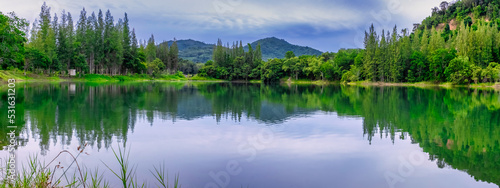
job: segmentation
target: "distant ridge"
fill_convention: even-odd
[[[261,39],[251,43],[252,48],[255,50],[256,46],[260,41],[261,47],[263,60],[266,60],[276,58],[284,58],[284,56],[287,51],[293,51],[297,56],[304,55],[321,55],[322,52],[311,47],[307,47],[291,44],[283,39],[279,39],[275,37],[270,37],[268,38]],[[184,40],[177,40],[177,44],[179,49],[179,58],[186,59],[195,62],[199,62],[204,63],[211,59],[213,50],[214,44],[209,44],[191,39]],[[248,48],[246,44],[243,44],[246,52]],[[171,45],[174,41],[168,41],[168,44]]]
[[[322,52],[316,49],[309,47],[307,47],[291,44],[283,39],[279,39],[275,37],[268,37],[270,38],[266,38],[258,40],[250,44],[254,50],[256,48],[258,43],[260,42],[262,53],[262,59],[265,60],[276,58],[284,58],[286,52],[289,51],[293,51],[296,56],[307,55],[320,55],[323,53]],[[246,45],[245,47],[245,51],[248,51],[248,47]]]

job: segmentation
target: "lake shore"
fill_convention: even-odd
[[[7,84],[9,79],[14,79],[18,82],[116,82],[131,81],[138,82],[161,81],[168,81],[172,82],[181,81],[213,82],[226,82],[228,81],[218,79],[199,77],[196,76],[187,78],[183,75],[176,74],[166,75],[162,75],[155,77],[145,74],[123,75],[112,75],[90,74],[85,75],[81,77],[77,76],[73,77],[67,76],[49,76],[42,74],[37,74],[29,72],[25,73],[19,70],[0,70],[0,85]]]
[[[346,84],[348,85],[365,86],[392,86],[413,87],[420,87],[424,88],[429,87],[434,87],[449,88],[458,87],[479,88],[492,88],[496,90],[500,90],[500,84],[499,82],[493,83],[481,83],[477,84],[461,85],[455,85],[449,82],[441,83],[426,82],[408,83],[400,83],[378,82],[364,81],[360,81],[358,82],[350,82]]]
[[[262,83],[262,80],[237,80],[233,81],[211,78],[195,76],[189,77],[182,75],[162,75],[155,78],[145,74],[125,75],[111,75],[89,74],[82,77],[56,76],[49,76],[27,72],[24,76],[24,72],[19,70],[0,70],[0,79],[1,77],[0,85],[7,84],[7,79],[14,79],[18,82],[121,82],[125,81],[144,82],[154,81],[177,82],[220,82],[243,83]],[[441,83],[429,82],[407,83],[374,82],[368,81],[363,81],[344,83],[337,81],[313,80],[296,80],[284,78],[280,80],[280,84],[301,84],[324,85],[342,84],[356,86],[378,86],[382,87],[386,86],[391,87],[395,86],[404,87],[417,87],[426,88],[431,87],[452,88],[457,87],[480,88],[489,88],[497,90],[500,90],[500,82],[492,83],[484,83],[464,85],[455,85],[449,82]]]

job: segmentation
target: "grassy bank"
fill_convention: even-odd
[[[319,80],[315,80],[301,79],[295,80],[297,79],[290,79],[290,77],[286,77],[281,79],[280,80],[281,83],[292,84],[306,84],[323,85],[338,84],[341,82],[337,81]]]
[[[0,70],[0,83],[6,84],[9,79],[14,79],[18,82],[63,82],[67,81],[84,82],[109,82],[132,81],[185,81],[189,80],[181,73],[171,74],[164,74],[158,75],[154,77],[150,75],[144,74],[115,75],[88,74],[83,76],[70,77],[66,76],[50,76],[42,74],[35,74],[31,72],[24,73],[23,71],[15,69],[16,70]]]
[[[113,149],[114,156],[119,167],[118,169],[111,169],[108,164],[102,161],[104,169],[99,169],[99,167],[93,170],[86,168],[84,164],[79,164],[78,159],[81,155],[85,155],[85,149],[86,145],[78,147],[78,151],[71,152],[66,150],[61,151],[56,157],[46,164],[36,156],[30,156],[27,163],[20,165],[18,169],[21,169],[15,177],[9,177],[5,170],[10,164],[6,163],[1,172],[4,173],[0,177],[0,187],[18,188],[33,187],[41,188],[64,187],[111,187],[109,183],[109,179],[105,179],[103,171],[107,169],[110,177],[116,177],[119,181],[122,187],[126,188],[133,187],[165,187],[180,188],[179,179],[179,174],[175,175],[173,182],[169,182],[168,176],[164,163],[154,167],[150,170],[151,176],[157,181],[151,182],[138,182],[136,173],[137,165],[131,165],[129,162],[129,150],[119,148],[118,151]],[[67,156],[73,159],[69,166],[62,166],[58,159]],[[74,167],[74,171],[69,172],[70,167]]]
[[[196,75],[190,78],[189,79],[189,80],[198,81],[207,81],[222,82],[226,82],[226,80],[217,79],[208,77],[203,77]]]
[[[477,84],[461,85],[455,85],[449,82],[440,83],[428,82],[407,83],[395,83],[379,82],[363,81],[359,81],[357,82],[351,82],[347,83],[347,85],[368,86],[401,86],[422,87],[441,87],[445,88],[460,87],[481,88],[487,88],[500,89],[500,84],[499,82],[495,83],[481,83]]]
[[[81,82],[115,82],[164,81],[186,81],[209,82],[228,82],[251,83],[262,83],[262,80],[251,80],[247,81],[243,80],[233,81],[219,79],[207,77],[202,77],[197,75],[187,78],[182,73],[157,75],[156,77],[146,74],[113,75],[88,74],[81,77],[53,76],[49,76],[41,74],[36,74],[29,72],[24,73],[23,71],[15,69],[17,70],[0,70],[0,85],[6,84],[8,79],[14,79],[18,82],[64,82],[68,81]],[[464,85],[455,85],[449,82],[442,83],[428,82],[406,83],[370,82],[372,81],[359,81],[355,82],[343,83],[348,85],[363,86],[400,86],[423,87],[442,87],[446,88],[459,87],[482,88],[490,88],[500,90],[500,83],[484,83]],[[300,80],[290,79],[287,77],[280,79],[281,84],[310,84],[319,85],[342,84],[342,83],[338,81],[316,80],[298,79]]]
[[[113,82],[134,81],[185,81],[189,80],[182,75],[183,74],[177,75],[179,74],[167,75],[160,75],[156,77],[153,77],[149,75],[144,74],[124,75],[117,75],[113,76],[107,75],[92,74],[88,74],[80,78],[74,78],[69,80],[75,81],[96,82]]]

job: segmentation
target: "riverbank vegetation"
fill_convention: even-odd
[[[101,187],[112,187],[108,178],[106,180],[102,169],[97,168],[93,170],[89,169],[83,164],[79,164],[78,160],[81,155],[88,155],[85,151],[86,144],[78,147],[77,151],[73,151],[63,150],[54,158],[46,164],[42,162],[37,155],[28,156],[28,162],[19,169],[22,169],[17,176],[10,176],[2,170],[3,176],[0,177],[0,187],[18,188],[33,187],[41,188],[58,187],[90,187],[94,188]],[[124,188],[135,187],[152,187],[150,186],[169,188],[167,187],[177,188],[181,187],[179,183],[179,174],[175,175],[173,183],[169,182],[169,178],[164,165],[154,166],[151,175],[155,178],[156,182],[144,182],[140,183],[135,172],[137,165],[130,165],[128,157],[130,151],[128,150],[119,148],[118,151],[113,150],[114,155],[120,169],[111,169],[108,164],[102,162],[109,172],[111,176],[116,176]],[[67,166],[58,162],[63,156],[67,156],[72,159]],[[3,168],[10,166],[7,162]],[[71,169],[75,170],[69,171]]]
[[[16,69],[11,70],[0,70],[0,83],[6,83],[8,79],[14,79],[18,82],[69,82],[67,81],[76,82],[106,82],[139,81],[179,81],[198,80],[202,80],[202,78],[196,76],[190,78],[186,78],[184,74],[179,71],[174,74],[162,74],[154,76],[147,74],[139,74],[117,75],[88,74],[86,74],[80,77],[72,77],[65,75],[58,75],[48,76],[44,74],[40,73],[36,74],[31,72],[26,72]],[[203,78],[205,80],[217,80],[212,78]]]

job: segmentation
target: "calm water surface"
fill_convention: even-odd
[[[168,170],[170,179],[178,172],[182,186],[187,188],[210,187],[249,187],[254,188],[303,187],[493,187],[500,185],[500,98],[498,92],[467,89],[429,89],[390,87],[351,87],[337,86],[240,84],[220,83],[152,83],[106,84],[59,83],[55,84],[18,84],[16,110],[19,137],[18,166],[26,165],[27,157],[35,154],[48,162],[64,149],[76,153],[78,145],[88,142],[87,155],[80,155],[78,162],[90,169],[98,168],[113,187],[120,187],[119,181],[103,164],[119,169],[112,151],[124,147],[130,151],[130,163],[137,166],[137,179],[141,182],[148,182],[150,187],[156,187],[155,181],[149,170],[163,163]],[[7,117],[7,92],[4,88],[0,93],[2,98],[0,116]],[[58,162],[68,167],[71,162],[70,157],[59,157]],[[6,121],[2,121],[1,134],[6,135]],[[0,137],[1,145],[6,146],[7,138]],[[5,148],[0,156],[8,156]]]

